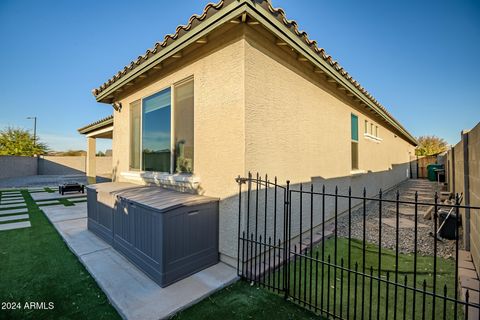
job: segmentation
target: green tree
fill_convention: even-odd
[[[45,154],[48,150],[48,146],[44,143],[40,142],[37,135],[36,143],[32,134],[28,131],[20,128],[15,128],[9,127],[3,130],[0,130],[0,155],[6,155],[29,156]]]
[[[418,145],[414,153],[419,156],[423,156],[434,155],[445,151],[449,148],[447,142],[443,139],[433,135],[431,136],[422,136],[417,139]]]

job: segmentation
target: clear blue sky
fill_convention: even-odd
[[[273,0],[273,6],[284,8],[289,18],[297,20],[300,26],[369,91],[415,136],[433,134],[443,137],[450,143],[457,143],[461,129],[470,128],[480,121],[480,1],[469,0],[383,1],[356,1]],[[166,1],[157,0],[147,1],[92,0],[68,1],[0,0],[0,129],[10,125],[30,129],[34,124],[26,116],[38,116],[38,136],[56,150],[85,149],[85,139],[76,132],[77,128],[111,114],[111,106],[96,103],[91,91],[168,33],[172,33],[178,24],[185,24],[192,13],[200,13],[207,2],[198,0]],[[98,150],[109,148],[110,142],[98,142]]]

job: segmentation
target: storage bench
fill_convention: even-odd
[[[89,215],[89,229],[103,239],[107,239],[114,248],[121,253],[162,287],[166,286],[208,267],[218,263],[218,198],[213,198],[167,190],[159,187],[111,185],[104,189],[100,184],[96,184],[89,193],[94,202],[93,189],[98,196],[96,202],[98,221],[108,214],[99,214],[107,200],[98,205],[98,200],[106,196],[112,199],[109,203],[113,211],[109,211],[112,215],[107,228],[103,222],[90,222],[90,216],[94,220],[95,214]],[[91,206],[89,197],[88,211],[95,210],[95,206]]]

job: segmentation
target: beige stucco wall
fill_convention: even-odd
[[[222,260],[234,264],[237,249],[238,205],[238,186],[233,179],[238,175],[246,175],[248,171],[265,173],[278,176],[281,183],[290,178],[293,183],[322,181],[335,178],[342,185],[346,185],[351,181],[350,126],[350,115],[353,111],[359,118],[360,169],[376,172],[376,176],[364,174],[355,181],[372,182],[372,190],[377,191],[377,187],[390,187],[406,178],[410,151],[413,155],[413,146],[394,134],[377,119],[372,119],[365,111],[352,109],[344,97],[316,79],[313,73],[275,46],[272,39],[265,38],[259,33],[242,30],[250,28],[233,25],[228,33],[209,36],[209,43],[200,49],[185,55],[179,64],[166,65],[161,74],[143,86],[125,94],[121,100],[123,108],[114,114],[113,157],[114,175],[117,181],[129,180],[122,173],[129,171],[129,104],[193,75],[195,94],[194,132],[195,136],[194,173],[200,180],[200,193],[221,198],[220,209],[220,250]],[[379,143],[363,138],[364,118],[371,120],[380,127],[380,137],[384,140]]]
[[[210,44],[190,55],[186,54],[180,65],[167,66],[162,77],[145,86],[122,100],[123,110],[114,113],[113,162],[116,179],[122,181],[128,180],[120,174],[129,170],[129,112],[128,107],[131,102],[150,95],[188,77],[194,76],[194,174],[200,178],[200,193],[221,198],[220,211],[220,252],[231,252],[231,247],[237,234],[234,210],[238,205],[234,198],[238,188],[233,178],[244,173],[244,42],[239,28],[235,30],[219,38],[209,37]]]
[[[372,118],[371,113],[353,108],[353,101],[349,104],[345,91],[339,91],[315,74],[310,65],[300,62],[286,50],[281,50],[269,36],[256,32],[249,32],[246,48],[246,93],[246,125],[245,129],[246,139],[246,169],[277,175],[282,180],[289,178],[294,183],[311,181],[311,177],[333,178],[351,176],[351,113],[357,114],[359,122],[359,165],[361,170],[377,172],[391,170],[393,165],[409,163],[409,151],[413,155],[414,147],[385,127],[383,122]],[[379,136],[384,140],[378,143],[363,137],[365,119],[379,126]]]
[[[311,183],[317,191],[325,184],[327,192],[332,192],[338,186],[340,194],[346,194],[351,185],[353,195],[360,196],[365,186],[369,195],[378,194],[380,189],[386,190],[407,179],[410,167],[409,162],[414,154],[414,146],[399,136],[382,121],[363,109],[357,107],[345,93],[315,74],[311,65],[301,62],[287,48],[276,46],[274,38],[267,33],[247,31],[245,74],[246,91],[245,120],[245,166],[247,171],[260,172],[262,177],[267,172],[272,180],[274,174],[283,184],[288,178],[291,182],[291,187],[298,190],[300,182],[304,184],[304,190],[310,188]],[[351,170],[351,113],[358,115],[359,145],[359,166],[360,172]],[[292,198],[292,235],[296,235],[300,232],[299,198]],[[376,141],[364,135],[365,120],[379,127],[379,136],[382,140]],[[310,217],[309,196],[305,196],[303,203],[303,231],[310,226]],[[320,197],[314,197],[314,226],[321,224],[320,205]],[[334,216],[334,198],[326,197],[326,220]],[[348,201],[340,199],[338,203],[338,214],[348,209]],[[264,219],[262,213],[258,217],[259,230],[264,230]],[[272,235],[272,221],[267,222],[267,237]],[[259,201],[263,213],[264,195],[261,191]],[[267,211],[269,212],[274,205],[270,194]],[[282,220],[278,219],[277,230],[282,230]],[[251,219],[250,231],[254,229],[254,222],[258,219]],[[255,212],[255,204],[251,202],[251,212]],[[281,208],[281,202],[276,205]]]

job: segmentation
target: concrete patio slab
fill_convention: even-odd
[[[125,258],[112,248],[106,249],[79,257],[122,316],[127,319],[164,319],[192,305],[216,291],[230,284],[236,280],[236,270],[222,263],[216,265],[199,272],[189,277],[164,288],[160,287],[143,273],[132,265]]]
[[[17,220],[22,220],[30,218],[28,214],[21,214],[23,215],[18,215],[4,216],[0,216],[0,222],[10,221]]]
[[[17,208],[19,209],[2,210],[0,210],[0,216],[5,215],[15,214],[20,213],[27,213],[28,209],[26,208]]]
[[[32,227],[29,221],[25,221],[27,222],[18,222],[12,223],[0,224],[0,231],[12,230],[16,229]]]
[[[49,206],[41,209],[47,215],[51,222],[57,222],[76,219],[83,218],[87,218],[87,203],[81,203],[71,207],[68,207],[68,211],[64,205],[54,206]]]
[[[237,280],[236,270],[224,263],[220,263],[197,273],[167,287],[163,289],[131,263],[123,256],[102,240],[87,230],[86,203],[69,207],[46,207],[42,209],[69,247],[77,256],[102,289],[122,317],[126,319],[164,319],[192,305],[211,294]]]

